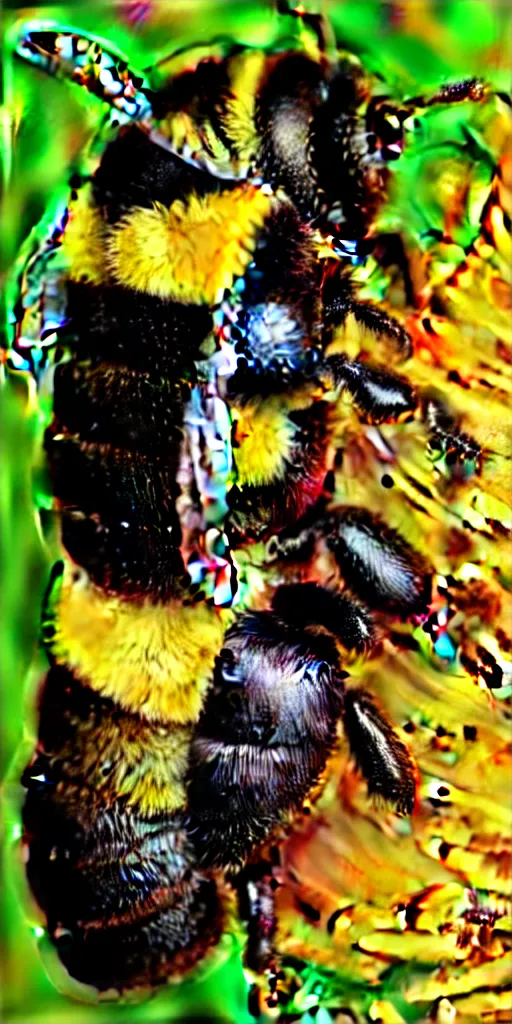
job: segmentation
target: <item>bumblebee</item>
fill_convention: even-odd
[[[394,361],[411,355],[411,341],[403,325],[376,306],[356,300],[349,271],[371,249],[374,214],[385,193],[389,162],[401,156],[407,118],[429,104],[485,100],[485,88],[473,79],[397,105],[372,95],[368,78],[355,58],[329,51],[322,22],[315,21],[316,49],[234,50],[188,68],[158,86],[97,43],[71,32],[30,27],[21,33],[16,52],[41,68],[68,76],[111,105],[94,170],[73,180],[68,207],[23,269],[12,366],[31,369],[53,391],[53,413],[44,438],[65,555],[52,572],[41,630],[50,665],[40,696],[38,746],[23,779],[27,792],[23,812],[28,880],[60,958],[71,976],[100,990],[145,987],[181,977],[208,954],[222,936],[233,890],[247,923],[247,965],[271,978],[270,1004],[274,1002],[279,963],[274,943],[275,852],[305,804],[322,789],[340,721],[369,792],[408,816],[414,809],[416,769],[408,748],[371,692],[345,684],[355,658],[372,652],[395,621],[425,622],[430,614],[434,566],[374,512],[332,497],[341,401],[348,397],[361,422],[401,424],[423,415],[432,446],[441,416],[404,375],[369,358],[365,346],[353,359],[342,338],[349,318]],[[451,420],[451,448],[471,443]],[[250,567],[259,563],[262,581],[256,584]]]

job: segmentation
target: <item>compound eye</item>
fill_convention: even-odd
[[[226,659],[220,658],[218,665],[223,682],[229,686],[240,686],[244,684],[244,676],[238,662],[233,658]]]
[[[223,664],[221,671],[223,681],[231,685],[242,685],[244,680],[239,668],[236,664]]]
[[[215,679],[217,687],[223,690],[233,686],[242,686],[245,680],[241,667],[233,652],[230,648],[223,648],[215,660]]]

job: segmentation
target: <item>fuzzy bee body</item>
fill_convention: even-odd
[[[403,132],[377,146],[378,105],[371,103],[360,65],[343,59],[332,67],[323,54],[241,52],[188,69],[157,90],[99,48],[91,53],[73,35],[31,32],[18,50],[50,68],[71,66],[71,76],[112,103],[122,124],[89,180],[74,187],[61,234],[39,253],[39,283],[22,293],[15,350],[25,350],[31,330],[43,347],[53,326],[60,353],[53,375],[53,415],[44,440],[67,555],[48,596],[42,627],[51,667],[41,693],[38,747],[25,776],[24,824],[29,881],[62,961],[73,976],[100,989],[153,985],[186,972],[215,945],[225,925],[225,876],[243,878],[262,846],[287,827],[322,777],[342,719],[353,755],[372,791],[409,814],[414,804],[415,770],[411,756],[370,693],[344,689],[346,652],[369,650],[376,639],[373,617],[359,599],[385,615],[427,614],[432,566],[372,513],[331,502],[324,483],[333,466],[339,388],[349,393],[360,419],[371,424],[398,423],[415,415],[419,399],[405,378],[366,362],[331,354],[332,334],[350,312],[389,337],[405,355],[409,341],[400,323],[353,298],[348,281],[351,253],[364,244],[386,180],[385,151],[395,158]],[[239,563],[261,541],[280,566],[268,579],[269,596],[252,595]],[[250,917],[248,962],[267,967],[273,927],[267,916],[264,940]],[[348,592],[325,585],[315,561],[320,547]]]
[[[47,927],[61,959],[73,977],[101,989],[152,984],[190,968],[220,934],[222,918],[214,880],[201,875],[179,811],[169,813],[169,795],[182,785],[183,766],[187,758],[188,739],[185,727],[169,729],[142,721],[79,683],[70,671],[58,665],[50,670],[42,693],[38,754],[23,778],[27,791],[23,818],[30,852],[26,870],[32,890],[47,919]],[[142,809],[150,798],[162,811],[149,817]]]

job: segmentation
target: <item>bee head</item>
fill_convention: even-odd
[[[370,143],[376,147],[377,131],[368,139],[369,128],[365,116],[370,98],[369,82],[359,61],[351,55],[340,54],[334,64],[315,60],[303,54],[292,53],[280,56],[269,69],[259,91],[256,107],[256,120],[261,139],[258,164],[263,178],[275,189],[283,188],[304,220],[332,233],[340,232],[343,238],[364,237],[366,224],[365,195],[367,188],[367,167],[371,162]],[[391,123],[385,127],[392,133],[394,127]],[[393,147],[395,138],[385,140]],[[348,234],[347,227],[358,228]]]
[[[387,97],[375,97],[369,104],[366,115],[366,121],[368,149],[370,155],[382,161],[389,162],[399,159],[404,147],[404,122],[409,118],[411,113],[410,109],[398,106]]]
[[[401,157],[404,141],[404,122],[410,115],[410,108],[401,108],[386,97],[372,97],[370,81],[358,59],[350,55],[340,55],[335,69],[325,75],[323,98],[311,121],[308,149],[309,176],[314,185],[314,223],[333,237],[333,247],[337,254],[358,263],[368,254],[366,236],[377,207],[384,195],[387,176],[386,164]]]
[[[253,613],[242,616],[225,636],[226,646],[216,664],[215,683],[220,695],[237,689],[250,722],[260,718],[264,707],[266,726],[274,741],[289,742],[301,735],[308,735],[326,741],[338,712],[343,693],[342,680],[337,671],[338,655],[334,640],[327,635],[294,628],[268,613]]]

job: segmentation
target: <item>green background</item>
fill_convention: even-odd
[[[18,854],[20,788],[15,780],[29,750],[34,731],[34,693],[45,664],[37,649],[38,617],[49,565],[55,550],[55,529],[47,522],[48,541],[44,542],[33,504],[44,490],[44,475],[32,473],[45,416],[34,407],[27,381],[17,374],[3,389],[1,416],[3,444],[1,499],[3,573],[1,630],[2,674],[2,765],[5,835],[1,917],[3,1021],[44,1022],[216,1020],[241,1024],[252,1019],[246,1012],[246,987],[238,953],[239,937],[226,937],[224,955],[205,978],[162,993],[142,1006],[90,1006],[70,1003],[48,979],[35,939],[38,926],[36,910],[28,904]],[[208,41],[221,33],[245,44],[270,46],[277,37],[296,31],[296,21],[276,17],[271,3],[254,0],[183,0],[149,6],[149,17],[134,26],[127,21],[128,4],[74,2],[66,5],[22,7],[12,4],[3,11],[4,104],[2,110],[4,198],[1,214],[3,284],[24,239],[65,184],[103,109],[100,102],[68,84],[51,79],[12,58],[10,40],[14,23],[42,18],[101,36],[129,57],[133,67],[146,67],[179,47]],[[415,32],[403,31],[399,4],[387,5],[369,0],[325,3],[339,40],[385,78],[395,96],[436,89],[443,80],[482,74],[500,88],[508,88],[508,57],[510,42],[510,15],[507,3],[495,4],[479,0],[460,0],[429,4],[407,0],[407,8],[416,10]],[[437,213],[432,189],[421,189],[421,147],[405,160],[393,212],[415,233],[435,224]],[[436,146],[436,133],[457,139],[465,113],[432,114],[428,146]],[[408,198],[412,184],[421,202],[412,206]],[[422,17],[426,26],[437,25],[440,32],[422,31]]]

